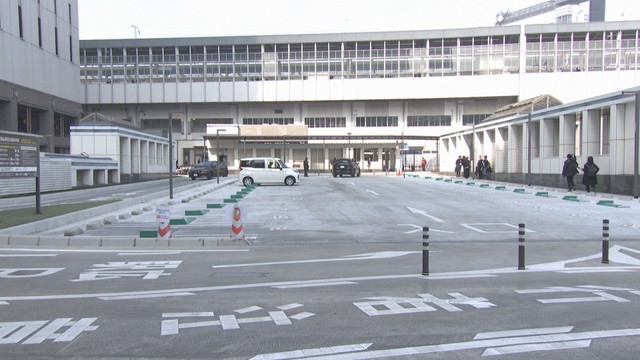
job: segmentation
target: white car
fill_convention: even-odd
[[[299,173],[288,167],[280,158],[263,157],[258,158],[245,158],[240,160],[239,179],[244,185],[248,186],[254,183],[263,184],[283,184],[291,186],[299,182]]]

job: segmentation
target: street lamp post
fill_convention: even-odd
[[[216,174],[217,184],[219,184],[219,168],[220,164],[219,147],[219,134],[222,130],[222,132],[226,131],[226,129],[216,129]]]
[[[634,155],[633,159],[634,163],[633,172],[633,187],[632,191],[634,199],[638,199],[640,196],[640,188],[639,190],[640,182],[639,172],[640,132],[640,91],[623,91],[622,95],[629,96],[635,96],[634,128]]]
[[[169,186],[169,199],[173,199],[173,147],[172,140],[173,142],[172,135],[172,117],[173,113],[169,113],[169,173],[170,177]]]
[[[531,186],[531,167],[532,147],[532,143],[531,145],[532,138],[531,134],[532,128],[532,122],[531,124],[532,118],[531,113],[528,113],[527,126],[527,169],[528,167],[527,174],[527,182],[528,186]]]
[[[351,141],[350,143],[351,136],[351,132],[349,132],[347,133],[348,137],[348,158],[352,159],[351,158],[351,145],[350,147]]]

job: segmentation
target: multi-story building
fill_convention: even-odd
[[[177,158],[190,163],[215,153],[216,146],[234,167],[241,156],[276,155],[296,165],[308,156],[314,169],[327,169],[331,158],[343,156],[370,161],[375,169],[397,164],[400,145],[414,155],[409,162],[435,156],[437,136],[470,127],[505,105],[547,93],[566,103],[639,85],[640,21],[515,26],[400,32],[309,35],[142,39],[81,41],[81,67],[82,101],[86,113],[98,112],[157,134],[167,133],[168,114],[177,112],[172,127],[179,142]]]
[[[80,60],[79,53],[77,0],[2,0],[0,4],[0,130],[41,135],[40,150],[53,153],[70,153],[70,126],[77,122],[81,109],[81,89],[79,85]]]

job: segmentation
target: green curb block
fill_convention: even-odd
[[[426,177],[424,178],[426,179],[432,179],[432,177],[428,176]]]
[[[238,202],[237,199],[230,198],[232,199],[224,199],[224,201],[222,202],[227,203],[236,203]]]
[[[445,179],[444,182],[452,182],[452,179]],[[436,180],[438,180],[437,178]]]
[[[453,183],[457,184],[461,184],[464,182],[460,180],[458,180]]]
[[[515,193],[519,193],[523,194],[525,193],[525,189],[514,189],[513,192]]]
[[[473,182],[467,182],[466,185],[469,186],[473,186],[476,184]]]
[[[170,219],[170,225],[185,225],[190,223],[194,221],[197,218],[191,217],[187,217],[185,218],[180,218]]]
[[[495,189],[498,190],[506,190],[506,187],[504,186],[496,186]]]
[[[241,199],[245,196],[241,195],[237,195],[238,194],[234,195],[231,195],[230,198],[233,199]]]
[[[489,186],[489,184],[482,184],[481,183],[480,188],[488,188]]]
[[[548,192],[536,192],[536,194],[534,195],[544,197],[549,197],[549,196]]]
[[[615,204],[613,200],[599,200],[597,203],[597,205],[607,206],[619,208],[623,207],[627,207],[629,206],[624,206],[619,204]]]
[[[439,181],[443,181],[443,178],[437,178],[434,180]]]
[[[223,208],[223,206],[224,205],[220,204],[215,203],[217,204],[210,203],[212,204],[206,204],[206,206],[208,209],[215,208]]]
[[[209,212],[209,210],[185,210],[185,216],[200,216],[205,214]]]
[[[578,202],[579,201],[577,196],[573,195],[568,195],[563,197],[563,200],[572,201]]]
[[[156,230],[140,230],[139,233],[139,237],[142,238],[157,238],[158,236],[158,231]]]

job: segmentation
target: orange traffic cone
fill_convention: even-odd
[[[233,212],[233,220],[231,230],[231,238],[234,239],[244,239],[245,237],[242,222],[241,210],[239,206],[236,204],[234,209]]]

